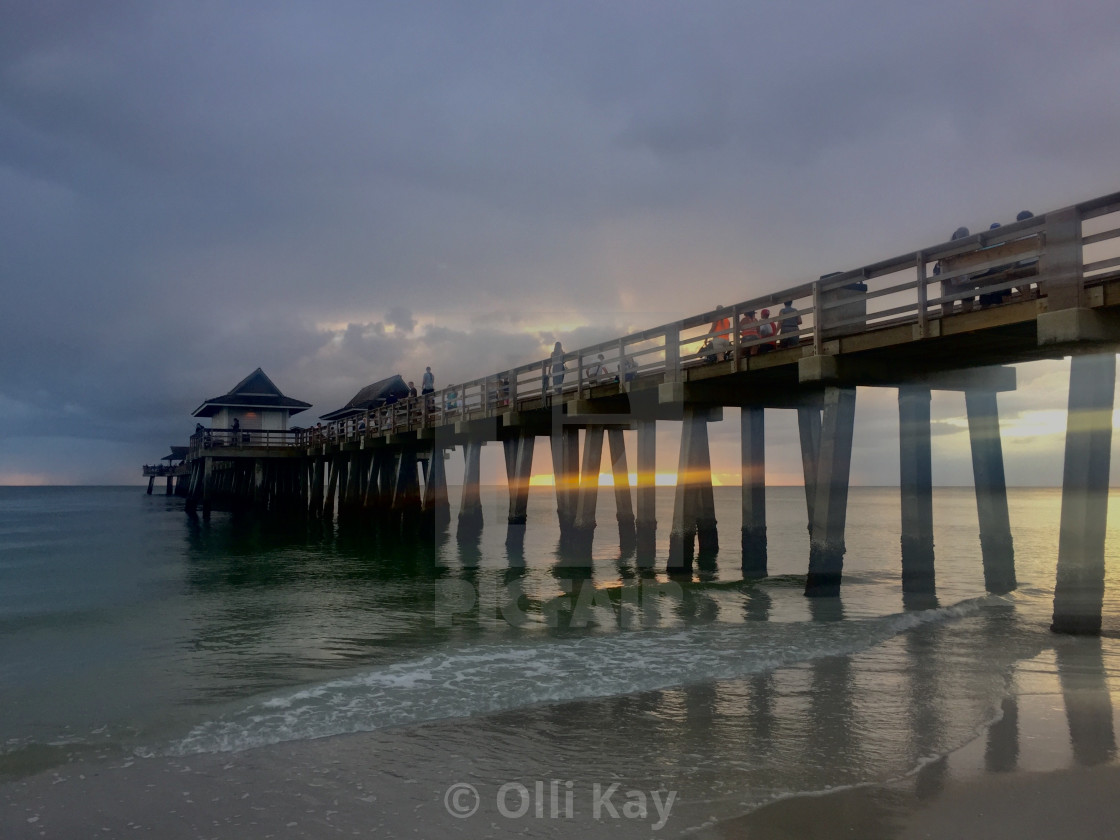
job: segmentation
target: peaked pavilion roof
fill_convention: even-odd
[[[241,408],[287,410],[290,416],[312,407],[309,403],[285,396],[259,366],[227,393],[204,401],[191,415],[197,417],[211,417],[221,409],[233,407]]]
[[[395,375],[373,383],[363,388],[343,407],[330,412],[321,416],[320,420],[331,421],[367,411],[381,406],[392,396],[400,399],[408,396],[409,392],[408,386],[399,374]]]

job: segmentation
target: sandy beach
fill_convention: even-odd
[[[873,786],[822,796],[795,797],[761,809],[742,818],[724,822],[693,835],[700,838],[750,838],[754,840],[829,840],[844,838],[907,840],[955,840],[974,837],[989,840],[1029,840],[1070,836],[1090,838],[1115,837],[1120,829],[1120,802],[1115,795],[1120,781],[1120,768],[1111,766],[1036,773],[1019,772],[948,781],[935,793],[917,791],[910,785]]]
[[[1120,826],[1120,768],[1115,765],[1112,701],[1091,686],[1087,691],[1068,682],[1064,693],[1046,691],[1007,696],[999,719],[958,750],[930,761],[904,778],[842,790],[792,796],[737,815],[734,795],[705,799],[686,785],[664,813],[652,795],[663,780],[653,768],[643,779],[631,763],[614,794],[596,793],[582,780],[563,786],[563,741],[577,736],[587,704],[568,704],[569,714],[540,729],[541,751],[479,760],[461,748],[479,739],[498,741],[513,723],[526,728],[525,721],[498,714],[484,721],[442,721],[406,728],[281,744],[235,753],[83,762],[0,785],[0,836],[10,839],[152,836],[174,840],[201,838],[444,837],[670,837],[823,840],[858,838],[902,840],[973,837],[1022,839],[1059,837],[1071,831],[1082,837],[1112,837]],[[636,804],[627,809],[629,788],[645,790],[644,814]],[[1056,684],[1056,675],[1039,671],[1028,688]],[[557,783],[534,790],[533,779],[553,779]],[[503,799],[498,781],[513,780]],[[452,788],[471,786],[457,799]]]

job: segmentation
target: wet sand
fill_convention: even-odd
[[[746,816],[712,825],[692,835],[703,840],[719,838],[750,838],[756,840],[828,840],[853,837],[862,840],[958,840],[972,837],[987,840],[1037,840],[1061,837],[1103,838],[1120,836],[1120,768],[1110,767],[1079,768],[1041,773],[1010,773],[949,782],[933,796],[924,797],[907,785],[872,786],[821,796],[795,797],[764,807]]]
[[[504,761],[482,764],[459,747],[474,738],[500,738],[500,726],[474,729],[465,740],[463,721],[444,721],[407,728],[276,745],[243,752],[79,763],[0,785],[0,838],[103,838],[149,836],[172,840],[353,837],[420,838],[462,837],[601,838],[692,837],[702,839],[790,840],[960,838],[1032,840],[1059,836],[1108,837],[1120,835],[1120,770],[1111,754],[1076,754],[1058,729],[1071,698],[1043,694],[1008,698],[1003,718],[958,751],[931,761],[905,779],[822,794],[791,796],[741,816],[732,798],[703,801],[683,794],[662,824],[651,798],[642,817],[636,804],[627,815],[625,786],[595,815],[593,792],[582,784],[572,785],[569,806],[563,789],[533,791],[532,778],[547,778],[555,766],[548,755],[511,755]],[[526,810],[515,817],[497,808],[494,779],[523,779],[528,783],[526,803],[515,789],[503,801],[507,811]],[[994,748],[1010,722],[1024,740],[1023,751],[1011,755]],[[466,789],[457,800],[446,793],[454,784],[473,784],[478,800]],[[652,777],[628,782],[651,793],[658,781]],[[460,819],[449,812],[457,806],[469,811],[477,800],[478,811]],[[1099,766],[1077,766],[1078,760],[1100,761]]]

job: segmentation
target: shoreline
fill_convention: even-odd
[[[748,837],[754,840],[831,840],[838,838],[876,840],[958,840],[963,837],[982,837],[986,840],[1042,840],[1073,832],[1090,838],[1120,834],[1120,762],[1115,745],[1114,704],[1095,687],[1065,687],[1064,692],[1010,693],[1004,698],[1002,714],[985,725],[973,740],[945,755],[934,758],[900,779],[859,784],[843,789],[791,794],[730,819],[714,820],[684,832],[695,840],[726,840]],[[1058,738],[1055,726],[1060,704],[1064,708],[1070,739]],[[1016,732],[1014,749],[1007,739],[1012,729]],[[1027,749],[1019,752],[1019,738],[1024,735]]]
[[[977,837],[1023,840],[1052,837],[1074,825],[1085,836],[1111,836],[1120,825],[1120,768],[1116,762],[1114,705],[1099,672],[1060,683],[1057,671],[1042,661],[1016,690],[1004,696],[1000,715],[978,728],[976,736],[950,753],[930,758],[904,777],[839,789],[790,794],[736,815],[731,790],[709,799],[682,797],[662,825],[650,799],[647,819],[592,818],[589,786],[580,782],[572,792],[574,813],[550,817],[547,801],[515,819],[492,803],[496,780],[543,778],[558,767],[546,757],[510,756],[508,763],[479,762],[470,747],[480,739],[497,738],[517,724],[519,715],[445,721],[266,746],[241,752],[79,763],[0,784],[0,834],[6,838],[151,836],[176,840],[202,836],[242,840],[275,836],[298,838],[365,835],[391,837],[566,837],[576,832],[593,840],[612,838],[687,837],[699,840],[832,840],[836,838],[903,840]],[[453,783],[471,782],[482,794],[482,808],[468,820],[449,815],[444,792]],[[625,780],[653,793],[658,776]]]
[[[764,806],[743,816],[722,821],[687,832],[687,836],[701,840],[748,837],[752,840],[830,840],[853,837],[863,840],[958,840],[963,837],[982,837],[988,840],[1030,840],[1056,837],[1072,831],[1087,837],[1115,836],[1120,827],[1120,801],[1114,794],[1120,786],[1120,767],[1112,764],[1092,767],[1076,767],[1042,772],[1016,771],[940,781],[937,791],[923,790],[921,783],[899,782],[866,785],[842,791],[795,795]]]

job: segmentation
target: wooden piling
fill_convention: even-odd
[[[965,391],[965,396],[971,446],[985,584],[989,592],[1004,593],[1014,590],[1017,586],[1014,562],[1014,552],[1009,520],[1002,448],[1000,435],[996,391],[971,389]]]
[[[657,523],[656,514],[656,420],[639,420],[637,435],[637,470],[636,493],[637,516],[635,525],[636,531],[636,552],[639,563],[648,564],[655,560]]]
[[[578,497],[572,535],[572,548],[583,554],[590,555],[596,522],[599,476],[601,467],[604,431],[603,426],[588,426],[585,431],[583,449],[583,458],[579,481]]]
[[[328,463],[327,467],[329,472],[329,476],[326,493],[323,506],[323,518],[329,521],[334,519],[336,489],[339,481],[339,459],[332,458]]]
[[[508,525],[525,525],[527,521],[527,507],[535,442],[535,436],[525,433],[521,433],[502,442],[506,459],[507,481],[509,492],[509,502]]]
[[[931,392],[927,387],[907,386],[898,389],[900,431],[901,542],[902,586],[905,593],[935,593],[932,481],[931,417],[930,412]]]
[[[805,593],[809,597],[835,596],[839,594],[845,549],[844,539],[852,441],[854,429],[855,387],[828,386],[825,390],[813,503],[813,516],[810,529],[810,554]]]
[[[1111,354],[1073,356],[1071,362],[1059,545],[1052,628],[1054,632],[1099,635],[1101,627],[1105,569],[1104,550],[1107,519],[1113,408],[1115,391],[1115,356]]]
[[[418,468],[416,449],[412,446],[406,446],[401,449],[397,474],[392,501],[392,511],[395,523],[399,524],[401,533],[406,535],[415,533],[419,527],[421,511],[421,498],[417,472]]]
[[[807,515],[807,527],[811,537],[814,518],[814,509],[817,486],[817,477],[821,435],[821,410],[816,407],[804,407],[797,409],[800,442],[802,458]]]
[[[673,522],[670,538],[668,567],[671,571],[690,572],[695,554],[696,539],[699,534],[701,553],[712,554],[718,547],[711,480],[707,428],[707,409],[689,406],[685,410],[682,428],[677,484],[675,489]]]
[[[635,519],[630,488],[624,434],[622,428],[611,428],[607,432],[611,461],[617,523],[619,532],[620,548],[623,552],[633,551],[635,544]]]
[[[450,524],[450,510],[446,477],[444,451],[437,447],[433,451],[429,461],[424,490],[423,509],[427,526],[435,533],[442,533]]]
[[[566,546],[571,540],[575,519],[579,485],[579,435],[577,427],[555,423],[551,440],[554,480],[561,545]]]
[[[765,468],[764,410],[760,407],[744,407],[741,411],[741,472],[742,494],[742,573],[745,578],[761,578],[767,575],[766,497]]]
[[[480,458],[483,442],[478,440],[470,440],[464,446],[465,471],[460,509],[458,517],[457,536],[461,539],[477,538],[483,527],[483,514],[480,493]]]

